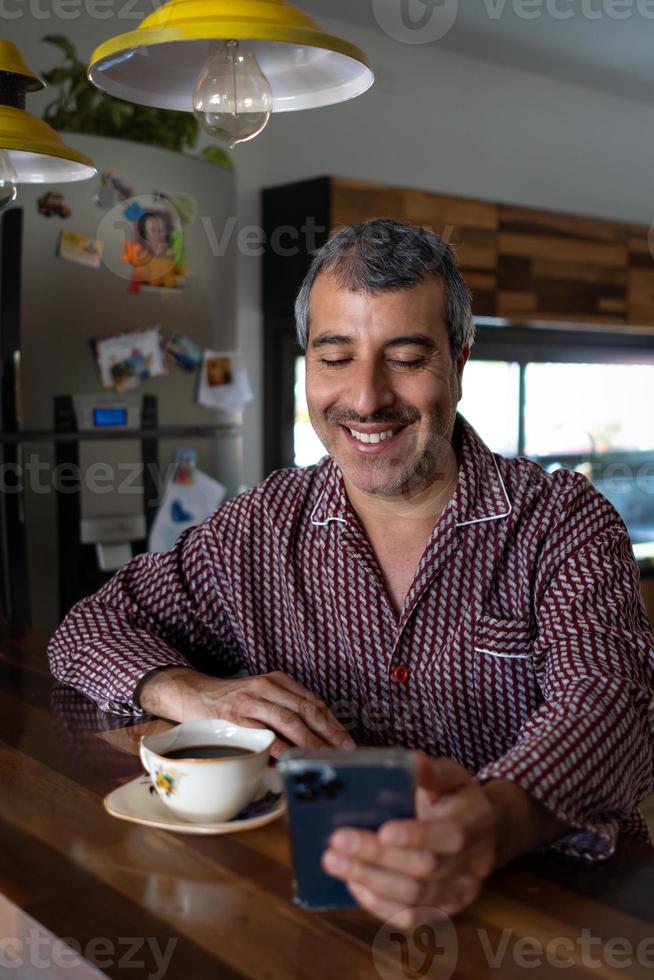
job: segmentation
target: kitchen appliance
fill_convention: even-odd
[[[2,549],[2,603],[7,617],[52,630],[60,620],[58,522],[58,466],[70,458],[71,445],[79,458],[82,474],[92,459],[127,465],[148,444],[158,462],[160,484],[177,448],[195,449],[198,468],[226,485],[228,497],[241,490],[241,412],[220,412],[195,403],[197,374],[170,363],[167,374],[143,381],[131,393],[103,390],[93,351],[93,341],[117,333],[160,325],[163,338],[179,332],[204,348],[229,351],[235,348],[235,240],[229,234],[235,223],[234,173],[198,157],[125,141],[69,134],[66,141],[94,160],[101,172],[96,179],[73,185],[22,188],[19,204],[0,215],[0,338],[2,433],[0,541]],[[135,291],[133,267],[121,261],[126,239],[125,206],[129,205],[131,191],[134,196],[159,194],[181,199],[187,222],[183,229],[186,274],[178,287],[146,285]],[[86,517],[78,530],[108,574],[121,558],[109,544],[125,544],[143,531],[143,508],[137,503],[130,533],[111,542],[110,519],[116,516],[116,497],[105,505],[102,495],[86,496],[81,507]],[[60,232],[65,230],[103,244],[102,262],[95,268],[59,256]],[[108,409],[129,406],[130,433],[120,432],[121,426],[88,427],[88,413],[94,406]],[[55,403],[62,412],[74,393],[91,397],[77,400],[76,423],[67,426],[53,417]],[[50,190],[62,193],[64,212],[45,214],[38,198]],[[149,428],[136,415],[149,405],[155,412]],[[107,187],[119,188],[114,201],[108,200]]]

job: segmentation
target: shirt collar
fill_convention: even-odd
[[[348,523],[348,518],[351,513],[347,496],[345,490],[341,470],[332,458],[328,457],[320,465],[323,469],[322,487],[311,515],[311,523],[317,526],[326,526],[331,522]]]
[[[459,465],[457,488],[449,506],[454,510],[455,523],[457,527],[505,518],[511,513],[512,505],[500,472],[496,457],[465,418],[457,413],[453,436],[453,441]]]
[[[445,510],[452,509],[456,527],[505,518],[510,514],[512,507],[494,455],[469,423],[461,415],[457,414],[453,435],[453,442],[457,455],[459,471],[456,491]],[[311,523],[317,526],[326,526],[331,522],[347,523],[352,514],[342,479],[342,472],[333,459],[327,457],[322,464],[324,476],[318,498],[311,515]]]

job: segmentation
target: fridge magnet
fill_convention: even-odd
[[[194,482],[197,465],[197,450],[190,448],[184,448],[175,450],[173,461],[174,470],[172,479],[175,484],[192,485]]]
[[[66,203],[63,194],[57,191],[48,191],[37,200],[38,213],[46,217],[57,216],[62,219],[66,219],[71,216],[72,210]]]
[[[190,372],[196,371],[202,363],[203,359],[203,348],[193,340],[181,334],[175,333],[168,341],[166,345],[166,352],[170,359],[183,369]]]
[[[106,210],[112,208],[118,203],[122,202],[134,196],[134,189],[124,181],[114,171],[103,171],[100,175],[100,185],[95,196],[95,202],[97,206]]]
[[[200,470],[196,469],[193,484],[178,483],[173,479],[169,480],[163,492],[161,504],[155,516],[148,542],[148,551],[153,552],[163,552],[171,550],[184,530],[202,522],[212,514],[222,501],[226,493],[226,487]]]
[[[230,411],[238,411],[254,397],[249,382],[243,356],[238,352],[217,352],[205,350],[198,386],[197,398],[198,404]]]
[[[62,231],[59,238],[58,251],[59,257],[95,269],[100,268],[103,250],[103,243],[88,236],[68,231]]]
[[[152,328],[131,332],[98,340],[95,346],[97,360],[103,386],[108,389],[112,388],[121,393],[134,389],[144,380],[165,374],[165,369],[161,344],[160,330],[158,326]]]
[[[142,287],[174,289],[180,289],[183,284],[186,270],[183,264],[184,254],[184,239],[181,219],[175,207],[165,195],[159,193],[151,195],[143,195],[126,201],[123,213],[129,228],[124,243],[122,261],[133,268],[131,292],[139,292]]]

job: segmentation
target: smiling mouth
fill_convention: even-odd
[[[399,427],[391,428],[383,431],[373,432],[364,432],[353,429],[346,425],[342,427],[357,441],[364,444],[375,444],[389,440],[400,433],[405,427],[404,425]]]

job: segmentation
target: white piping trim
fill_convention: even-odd
[[[455,526],[459,527],[482,522],[506,518],[512,513],[512,504],[509,498],[494,455],[491,456],[494,464],[498,479],[501,485],[506,501],[508,505],[508,509],[503,513],[456,523]],[[338,517],[329,517],[323,521],[315,520],[315,512],[318,508],[326,491],[326,487],[322,492],[312,512],[310,522],[315,526],[325,526],[332,521],[336,521],[344,524],[348,523],[346,519]]]
[[[503,513],[466,521],[461,522],[457,522],[455,526],[458,527],[491,520],[502,519],[509,516],[512,511],[512,505],[507,493],[505,485],[503,481],[494,454],[492,458],[500,484],[508,505],[508,509]]]
[[[311,514],[310,521],[314,526],[325,526],[332,521],[337,521],[346,524],[348,523],[346,519],[337,517],[329,517],[323,521],[319,521],[314,519],[315,512],[318,508],[326,491],[326,487],[322,492]]]
[[[475,652],[487,654],[497,657],[512,659],[531,659],[532,654],[516,654],[502,653],[484,648],[474,647]]]

